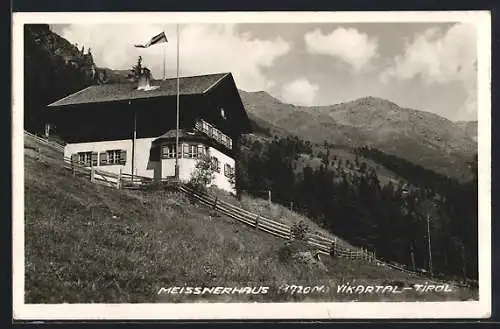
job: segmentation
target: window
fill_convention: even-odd
[[[197,148],[197,157],[201,157],[201,155],[205,153],[204,150],[205,150],[203,145],[198,145]]]
[[[189,157],[192,158],[196,158],[197,156],[197,145],[193,144],[191,145],[189,145]]]
[[[233,169],[229,164],[225,164],[224,167],[224,175],[227,177],[231,177],[233,174]]]
[[[194,144],[183,144],[183,157],[188,158],[194,158],[198,157],[198,145]]]
[[[73,155],[72,156],[72,161],[74,161],[84,166],[97,166],[98,164],[98,153],[96,152],[79,152]]]
[[[108,165],[117,165],[122,164],[122,165],[126,163],[126,150],[109,150],[102,152],[99,154],[99,158],[100,164],[101,166]],[[97,161],[97,156],[95,160]],[[96,153],[95,156],[97,155]]]
[[[120,164],[120,160],[121,150],[108,150],[107,153],[107,163],[111,165],[114,164]]]
[[[212,156],[211,159],[211,169],[216,172],[220,173],[220,171],[219,160],[217,158]]]
[[[175,145],[173,144],[169,144],[167,145],[163,145],[162,150],[162,157],[165,158],[175,158]]]
[[[78,162],[86,166],[90,166],[91,165],[92,157],[92,152],[79,152],[78,155]]]

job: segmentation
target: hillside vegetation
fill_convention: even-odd
[[[87,179],[74,177],[61,166],[60,155],[41,146],[42,161],[38,161],[33,149],[39,146],[27,142],[25,150],[25,303],[150,302],[173,302],[194,301],[196,296],[157,294],[160,288],[189,285],[207,287],[270,286],[269,294],[202,295],[202,301],[296,301],[319,300],[328,301],[351,300],[465,300],[478,297],[475,290],[454,288],[452,293],[418,293],[379,295],[349,295],[336,293],[336,284],[348,282],[379,284],[409,284],[426,282],[425,278],[414,278],[389,268],[339,258],[321,257],[320,261],[306,257],[308,248],[300,244],[285,245],[284,240],[254,230],[192,202],[181,193],[163,190],[140,192],[117,190],[90,183]],[[283,284],[324,285],[332,288],[329,292],[306,295],[293,295],[289,293],[278,293],[278,287]]]
[[[31,132],[38,133],[43,132],[46,121],[43,110],[48,104],[93,84],[112,83],[123,80],[123,74],[107,69],[96,67],[91,50],[82,45],[76,46],[57,34],[52,32],[47,24],[25,24],[24,29],[24,69],[25,73],[24,86],[25,101],[24,99],[24,128]]]
[[[384,259],[405,264],[410,267],[432,270],[441,276],[478,279],[477,212],[477,174],[471,182],[462,183],[392,155],[370,148],[352,149],[354,159],[327,145],[319,151],[309,142],[296,137],[277,138],[270,139],[243,138],[237,182],[240,189],[255,197],[261,197],[263,191],[272,190],[272,201],[287,207],[293,204],[294,210],[314,220],[317,225],[359,247],[368,248]],[[470,158],[470,173],[477,173],[477,158]],[[430,259],[429,241],[431,246],[432,260]]]

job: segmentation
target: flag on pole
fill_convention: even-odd
[[[157,35],[152,37],[145,45],[134,45],[135,47],[142,48],[147,48],[153,45],[160,43],[164,43],[168,42],[168,41],[164,32],[161,32],[161,33]]]

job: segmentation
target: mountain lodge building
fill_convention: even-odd
[[[56,133],[66,141],[64,156],[90,167],[97,167],[103,170],[117,173],[121,172],[161,180],[175,177],[177,78],[162,80],[140,79],[139,85],[130,83],[94,85],[88,87],[48,105],[48,120],[55,128]],[[214,74],[179,78],[179,148],[178,153],[179,177],[180,181],[189,181],[200,154],[206,154],[210,156],[215,177],[213,184],[220,188],[234,193],[236,190],[229,177],[236,171],[240,135],[250,131],[250,123],[231,73]]]

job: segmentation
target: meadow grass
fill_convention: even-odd
[[[363,262],[325,256],[316,262],[305,262],[289,257],[283,257],[283,252],[287,247],[284,240],[246,226],[190,200],[181,193],[167,190],[141,191],[118,190],[90,183],[87,178],[74,176],[63,168],[57,155],[45,151],[46,156],[40,162],[28,147],[25,152],[24,182],[25,186],[25,303],[101,303],[188,302],[253,302],[326,301],[394,301],[465,300],[477,297],[477,290],[455,289],[453,293],[382,295],[345,295],[336,293],[336,285],[342,283],[390,284],[395,283],[408,284],[426,281],[388,268]],[[232,287],[270,286],[269,294],[254,295],[240,294],[202,296],[158,294],[159,289],[173,286]],[[328,292],[305,295],[300,294],[280,293],[278,288],[284,284],[307,285],[325,285],[331,288]],[[256,208],[262,201],[255,201]]]

